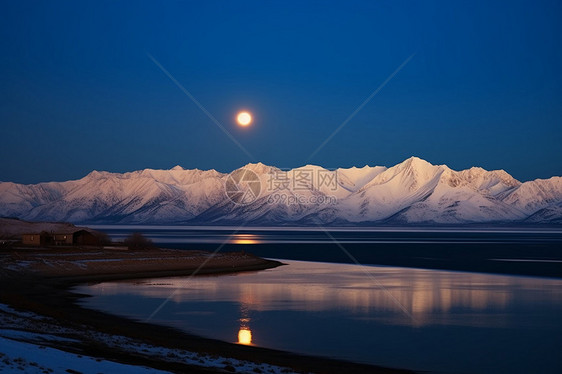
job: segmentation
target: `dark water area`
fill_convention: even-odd
[[[174,327],[198,335],[225,341],[386,366],[441,373],[562,373],[562,279],[380,266],[367,266],[286,260],[287,265],[263,271],[216,276],[180,277],[111,282],[79,287],[76,291],[94,296],[80,300],[83,306],[135,319]]]
[[[226,341],[387,366],[442,373],[562,373],[562,275],[562,230],[498,229],[342,229],[318,230],[302,229],[153,226],[95,226],[119,242],[132,232],[141,232],[161,247],[218,251],[246,251],[263,257],[279,259],[288,265],[263,271],[219,276],[182,277],[105,283],[79,287],[78,291],[94,297],[81,299],[84,306],[132,318],[175,327],[199,335]]]
[[[562,230],[532,229],[515,228],[511,229],[414,229],[392,228],[356,229],[322,229],[298,228],[292,229],[262,228],[189,227],[173,226],[92,226],[107,233],[115,240],[122,240],[132,232],[141,232],[162,247],[182,249],[199,249],[213,251],[246,251],[262,257],[323,262],[402,266],[408,267],[526,275],[550,277],[562,277]]]

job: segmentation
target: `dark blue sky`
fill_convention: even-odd
[[[562,1],[391,1],[300,2],[228,1],[177,2],[103,1],[4,1],[0,10],[0,121],[2,128],[0,180],[27,183],[80,178],[94,169],[122,172],[146,168],[170,168],[178,163],[184,167],[230,171],[254,160],[286,168],[311,163],[329,167],[392,165],[412,155],[457,169],[479,166],[489,169],[503,168],[521,181],[562,174]],[[152,54],[256,159],[249,159],[147,56]],[[310,154],[411,54],[415,56],[324,148],[308,161]],[[250,129],[237,129],[232,118],[240,108],[252,110],[256,120]]]

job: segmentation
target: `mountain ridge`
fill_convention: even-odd
[[[0,181],[0,216],[32,220],[65,221],[82,224],[108,223],[147,224],[209,224],[288,225],[293,224],[358,225],[390,223],[455,225],[473,223],[493,224],[504,223],[562,224],[562,176],[521,182],[502,170],[488,171],[478,166],[456,172],[445,165],[434,165],[417,157],[411,157],[391,167],[377,166],[352,167],[329,170],[317,165],[307,165],[289,170],[284,170],[261,163],[250,163],[230,173],[222,173],[215,170],[185,169],[178,165],[168,170],[146,169],[123,173],[93,171],[80,179],[61,182],[50,182],[26,185]],[[233,198],[237,191],[228,191],[227,185],[248,193],[252,184],[261,188],[250,203],[241,204]]]

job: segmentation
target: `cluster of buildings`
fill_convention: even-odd
[[[62,245],[100,245],[99,237],[84,229],[76,229],[63,232],[49,232],[43,231],[39,233],[23,234],[22,237],[22,245],[37,246]]]

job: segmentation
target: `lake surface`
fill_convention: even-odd
[[[120,315],[176,327],[191,333],[226,341],[381,365],[445,373],[562,373],[562,279],[501,275],[382,266],[371,266],[283,260],[289,265],[264,271],[217,276],[183,277],[114,282],[78,287],[76,291],[94,295],[80,301],[84,306]]]
[[[562,278],[562,229],[510,228],[491,229],[481,228],[396,228],[388,227],[366,228],[288,228],[160,226],[122,225],[92,226],[106,232],[115,240],[122,240],[132,232],[141,232],[162,247],[229,251],[247,251],[262,257],[324,262],[374,264],[427,268],[546,276]]]

